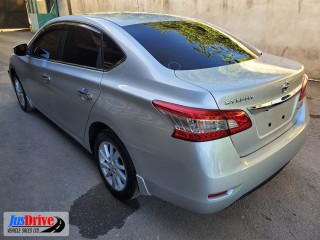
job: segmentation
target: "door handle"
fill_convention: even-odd
[[[91,100],[93,97],[93,95],[89,93],[87,89],[86,88],[82,88],[82,89],[78,91],[79,95],[81,96],[82,100]]]
[[[42,76],[43,82],[46,83],[50,81],[51,79],[48,75],[47,73],[43,73]]]

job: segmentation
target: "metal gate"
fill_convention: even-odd
[[[0,0],[0,29],[17,28],[29,28],[29,24],[27,12],[26,7],[25,0]]]
[[[28,9],[28,13],[31,24],[31,28],[32,32],[36,32],[37,31],[48,21],[59,16],[58,11],[57,0],[26,0],[27,5]]]

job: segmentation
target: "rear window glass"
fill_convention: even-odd
[[[244,46],[223,33],[207,25],[192,21],[166,21],[162,22],[154,22],[124,26],[123,28],[132,36],[159,62],[164,66],[170,69],[177,70],[187,70],[207,68],[222,66],[250,60],[257,56]]]
[[[100,33],[93,31],[83,27],[75,26],[68,26],[69,28],[66,38],[63,51],[62,57],[62,61],[69,63],[90,67],[94,68],[99,67],[99,54],[101,46],[101,37]]]
[[[125,58],[125,56],[121,49],[108,37],[105,34],[103,37],[103,47],[104,65],[104,69],[109,70]]]

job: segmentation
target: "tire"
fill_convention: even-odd
[[[98,134],[95,141],[93,154],[99,170],[104,182],[111,193],[117,198],[122,201],[125,201],[136,198],[139,194],[139,191],[136,176],[136,172],[132,161],[129,154],[121,140],[119,139],[113,131],[109,130],[104,130]]]
[[[13,75],[13,85],[18,101],[20,106],[23,111],[28,112],[32,111],[33,109],[33,107],[31,103],[30,104],[31,100],[28,99],[26,95],[22,85],[19,79],[16,75]]]

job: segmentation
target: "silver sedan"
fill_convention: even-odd
[[[10,62],[9,72],[21,109],[27,112],[36,108],[69,134],[92,153],[105,184],[112,194],[121,200],[129,200],[141,194],[155,196],[182,207],[201,213],[211,213],[224,209],[241,197],[267,180],[281,169],[293,158],[303,145],[306,136],[309,119],[306,97],[307,77],[304,73],[304,67],[297,62],[264,53],[229,33],[213,25],[177,16],[135,13],[102,13],[79,16],[68,16],[50,20],[28,43],[16,46]]]

